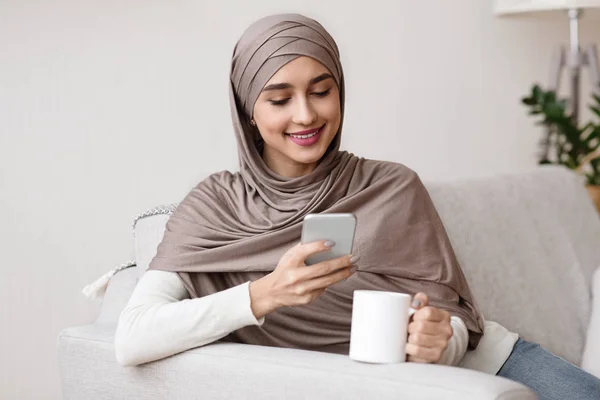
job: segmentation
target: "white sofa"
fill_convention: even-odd
[[[171,208],[165,207],[162,214],[142,216],[134,224],[137,266],[125,269],[112,278],[104,298],[100,314],[94,324],[63,329],[58,339],[58,352],[64,398],[71,400],[116,399],[368,399],[534,399],[533,393],[523,386],[502,378],[462,368],[418,364],[370,365],[352,361],[347,356],[308,351],[225,343],[215,343],[137,367],[121,367],[115,360],[113,340],[116,323],[139,277],[146,269],[161,239]],[[600,263],[600,219],[578,177],[570,171],[557,166],[544,166],[530,172],[450,182],[425,182],[445,225],[471,288],[486,319],[497,321],[526,339],[535,341],[569,361],[581,366],[590,317],[591,301],[590,283],[595,269]],[[588,338],[588,348],[599,348],[600,337]]]

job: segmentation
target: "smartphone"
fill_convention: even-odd
[[[350,213],[330,213],[328,214],[309,214],[304,217],[303,222],[301,241],[303,244],[321,240],[331,240],[336,243],[330,250],[309,256],[305,261],[305,265],[312,265],[324,261],[348,255],[352,253],[353,244],[356,226],[356,217]]]

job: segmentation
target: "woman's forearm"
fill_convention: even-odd
[[[167,357],[186,350],[211,343],[244,326],[263,324],[254,317],[250,307],[249,282],[202,298],[189,299],[185,288],[176,273],[161,271],[147,271],[137,285],[127,305],[120,315],[115,336],[115,350],[117,361],[124,366],[133,366]]]

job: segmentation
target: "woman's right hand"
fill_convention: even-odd
[[[358,257],[349,255],[307,266],[305,262],[306,258],[314,254],[329,250],[335,244],[330,241],[317,241],[304,244],[300,243],[289,250],[283,255],[274,271],[262,278],[250,283],[251,308],[256,318],[259,319],[281,307],[303,305],[311,303],[330,286],[351,276],[357,269],[351,265],[358,261]]]

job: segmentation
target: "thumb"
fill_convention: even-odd
[[[411,305],[413,308],[417,310],[426,306],[427,306],[428,302],[428,297],[425,293],[419,292],[413,297],[413,300]]]

